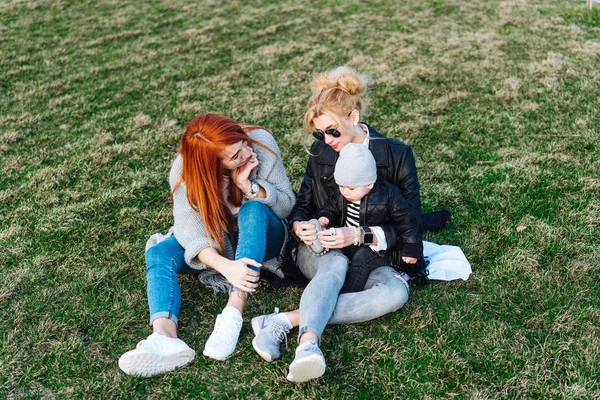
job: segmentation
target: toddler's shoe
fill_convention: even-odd
[[[213,331],[206,343],[204,348],[203,355],[218,360],[224,360],[232,354],[235,350],[242,326],[242,316],[239,310],[232,306],[226,306],[223,310],[221,314],[217,316],[215,326]]]
[[[121,370],[127,374],[140,377],[148,377],[174,370],[174,369],[185,365],[194,359],[196,353],[187,344],[180,339],[176,338],[172,338],[158,333],[154,333],[146,339],[139,342],[134,350],[129,351],[121,356],[118,363]]]
[[[275,308],[275,312],[271,314],[254,317],[251,322],[255,338],[251,341],[256,352],[266,361],[271,362],[280,357],[280,344],[285,341],[287,348],[287,334],[293,327],[290,321],[286,315],[279,312],[278,308]]]
[[[299,345],[296,350],[296,354],[294,359],[290,366],[289,374],[287,376],[287,380],[294,382],[303,382],[320,377],[324,374],[326,367],[325,359],[317,344],[313,341],[308,341]]]
[[[312,244],[308,248],[314,253],[320,256],[326,253],[329,249],[324,247],[321,243],[319,237],[318,239],[318,234],[322,229],[322,227],[320,223],[317,219],[312,219],[307,222],[315,226],[316,233],[317,235],[316,239],[312,240]]]

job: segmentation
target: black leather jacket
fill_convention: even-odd
[[[399,141],[385,137],[370,126],[366,124],[369,130],[369,148],[375,159],[379,177],[397,186],[406,200],[411,218],[416,221],[418,227],[414,233],[412,243],[422,243],[420,185],[418,180],[416,167],[411,147]],[[290,226],[296,221],[306,221],[315,217],[324,206],[327,199],[341,196],[333,176],[335,164],[340,154],[323,141],[315,141],[312,146],[303,181],[297,196],[296,204],[288,219]],[[394,246],[402,241],[398,234],[397,229],[390,224],[381,226],[385,233],[388,246]]]
[[[386,238],[387,245],[386,254],[399,253],[392,258],[399,260],[402,256],[418,258],[422,255],[422,242],[419,233],[419,223],[409,209],[408,204],[397,187],[379,178],[369,193],[360,201],[359,222],[360,226],[379,226],[383,228]],[[347,201],[342,195],[335,198],[330,198],[318,214],[319,218],[323,216],[329,219],[329,226],[345,226],[347,215]]]

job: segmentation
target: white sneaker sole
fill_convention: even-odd
[[[264,351],[259,348],[257,344],[256,336],[252,341],[252,344],[254,349],[258,355],[266,361],[269,362],[273,362],[274,360],[271,355],[268,351]]]
[[[288,380],[292,382],[305,382],[309,380],[321,377],[325,373],[326,365],[324,358],[316,354],[312,354],[312,355],[293,361],[290,366],[290,371],[286,378]]]
[[[126,353],[121,356],[118,363],[121,370],[128,375],[147,378],[156,375],[171,371],[177,368],[185,365],[192,361],[195,357],[195,350],[189,349],[172,355],[166,356],[162,356],[150,353],[142,353],[132,354]]]
[[[224,361],[233,354],[234,351],[226,355],[218,354],[206,349],[206,347],[203,352],[203,355],[210,358],[220,361]]]

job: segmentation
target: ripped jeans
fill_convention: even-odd
[[[320,343],[322,334],[327,324],[337,324],[358,323],[374,319],[399,309],[407,302],[409,294],[408,284],[393,268],[385,266],[378,268],[371,272],[362,291],[349,293],[339,294],[344,283],[348,266],[348,259],[338,250],[332,250],[321,256],[316,255],[305,245],[301,243],[298,249],[297,263],[301,271],[310,281],[302,295],[300,303],[300,313],[299,336],[308,331],[317,335]]]

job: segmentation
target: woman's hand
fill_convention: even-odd
[[[402,261],[408,264],[415,264],[417,263],[417,259],[413,257],[402,257]]]
[[[251,171],[259,165],[256,153],[252,150],[250,150],[250,159],[242,166],[236,169],[231,172],[231,177],[234,184],[245,194],[251,191],[251,183],[249,178]]]
[[[295,235],[303,242],[310,247],[312,245],[312,241],[316,239],[316,227],[312,224],[307,221],[295,221],[292,226]]]
[[[247,267],[248,264],[259,268],[262,266],[254,260],[247,258],[243,258],[234,261],[232,260],[228,260],[219,265],[218,272],[222,274],[232,285],[241,290],[247,292],[255,292],[257,287],[259,286],[259,273]]]
[[[332,228],[324,230],[319,233],[319,238],[323,247],[328,248],[344,248],[354,244],[356,236],[355,229],[350,227],[341,227],[337,228]],[[330,234],[335,233],[335,236]]]

